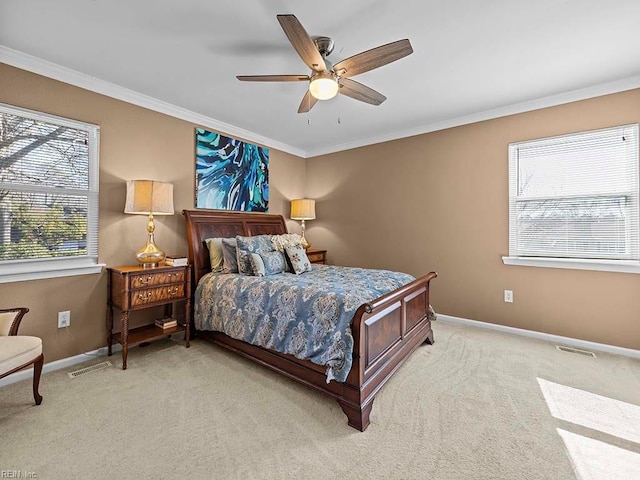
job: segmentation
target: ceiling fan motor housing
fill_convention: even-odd
[[[323,36],[317,36],[312,38],[318,50],[323,57],[327,57],[331,54],[333,50],[335,45],[333,40],[329,37]]]

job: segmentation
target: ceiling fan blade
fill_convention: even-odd
[[[308,67],[315,71],[326,71],[326,65],[323,58],[315,44],[302,25],[294,15],[290,14],[285,14],[276,16],[288,39],[301,58]]]
[[[378,106],[386,100],[385,96],[373,89],[353,80],[346,78],[342,78],[340,81],[340,86],[339,93],[360,101]]]
[[[306,75],[254,75],[250,76],[236,76],[237,79],[241,81],[264,82],[280,82],[303,81],[307,81],[311,78]]]
[[[318,101],[315,97],[312,96],[309,90],[308,89],[300,104],[298,111],[298,113],[304,113],[309,112]]]
[[[385,65],[400,59],[412,53],[413,49],[408,39],[403,39],[362,52],[339,62],[332,67],[335,73],[343,77],[352,77]]]

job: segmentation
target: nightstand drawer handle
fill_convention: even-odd
[[[153,278],[152,275],[148,275],[146,278],[142,277],[139,278],[141,284],[145,284],[149,283],[152,279]]]
[[[179,292],[179,288],[178,287],[174,287],[169,289],[169,294],[171,295],[175,295]]]
[[[146,294],[142,293],[140,293],[138,294],[138,298],[141,300],[148,299],[152,297],[152,292],[147,292]]]

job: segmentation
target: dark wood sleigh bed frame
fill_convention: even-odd
[[[414,350],[424,342],[433,343],[433,333],[429,316],[429,281],[437,276],[434,271],[400,288],[359,307],[353,318],[352,329],[354,343],[352,367],[345,382],[326,382],[325,368],[308,361],[236,340],[220,332],[198,331],[196,335],[239,354],[336,399],[347,416],[349,425],[361,431],[367,428],[375,395]],[[205,239],[213,237],[231,238],[240,235],[246,236],[287,233],[285,221],[281,215],[210,210],[183,210],[186,222],[189,251],[189,260],[192,265],[192,297],[199,280],[211,270]]]

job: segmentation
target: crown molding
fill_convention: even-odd
[[[304,150],[215,119],[154,98],[109,82],[10,48],[0,45],[0,62],[18,68],[69,84],[122,101],[193,123],[198,126],[215,129],[216,131],[298,156],[305,159],[307,154]]]
[[[117,85],[7,47],[0,44],[0,62],[28,71],[158,112],[227,134],[304,158],[310,158],[437,131],[483,121],[545,108],[634,89],[640,87],[640,75],[598,85],[497,108],[449,119],[442,120],[377,136],[363,138],[352,141],[320,148],[305,150],[186,109]]]
[[[497,118],[537,110],[573,102],[620,92],[640,88],[640,76],[635,76],[624,79],[576,90],[519,103],[449,119],[434,122],[408,129],[393,132],[378,136],[364,138],[350,142],[306,151],[307,158],[338,152],[432,132]]]

